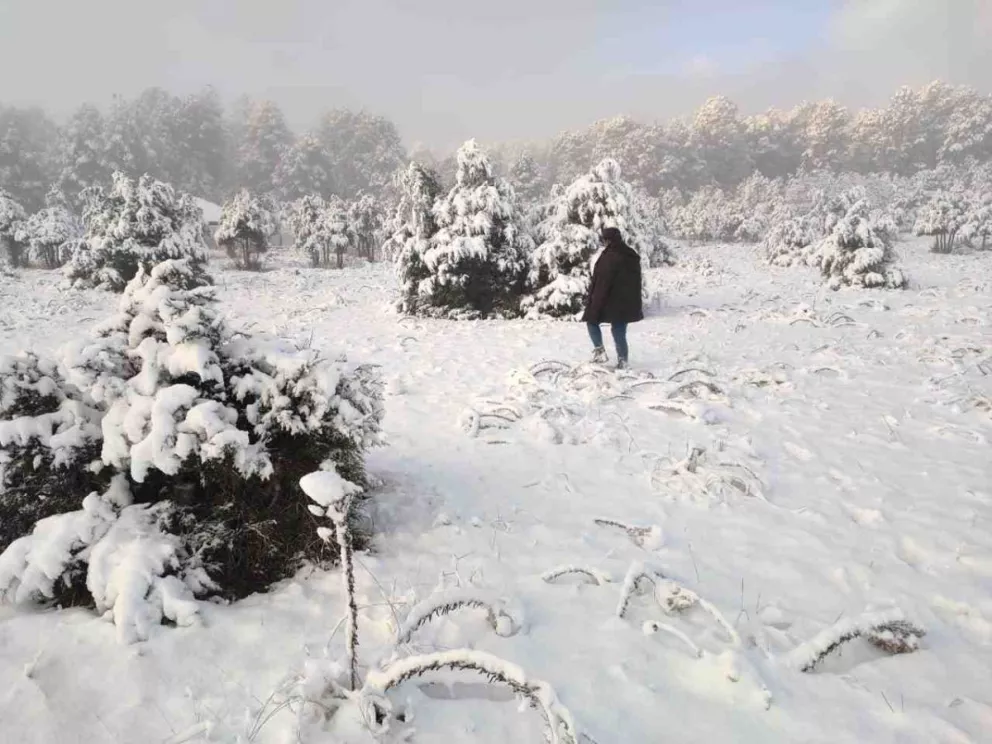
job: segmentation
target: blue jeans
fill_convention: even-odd
[[[627,323],[611,323],[611,332],[616,348],[618,360],[627,362],[629,353],[627,338]],[[595,348],[603,348],[603,335],[599,324],[593,323],[587,323],[587,327],[590,338]]]

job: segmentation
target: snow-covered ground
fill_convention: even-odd
[[[655,274],[662,305],[630,334],[635,369],[627,377],[535,364],[551,359],[574,365],[589,354],[583,328],[577,324],[524,322],[460,323],[400,319],[388,311],[393,281],[385,267],[328,271],[285,267],[259,274],[218,272],[222,303],[235,322],[281,333],[324,350],[379,365],[388,383],[386,428],[390,445],[371,454],[369,467],[378,478],[375,554],[359,556],[362,664],[387,656],[398,626],[415,604],[439,590],[478,589],[509,602],[519,632],[494,634],[480,611],[461,611],[415,631],[405,653],[471,647],[503,657],[551,686],[594,742],[992,742],[992,253],[933,257],[917,242],[898,246],[915,288],[904,292],[823,291],[808,269],[770,270],[742,246],[681,249],[679,267]],[[295,741],[292,678],[310,662],[342,654],[344,609],[337,572],[311,572],[236,605],[207,607],[202,628],[162,629],[148,642],[123,648],[109,623],[84,611],[36,612],[0,607],[0,739],[13,742],[100,742]],[[542,741],[540,716],[471,681],[451,687],[404,685],[395,700],[411,702],[415,743]],[[0,352],[52,349],[111,312],[115,298],[99,292],[62,294],[52,273],[28,272],[0,280]],[[808,673],[799,672],[810,639],[833,624],[895,607],[928,631],[918,652],[890,657],[857,640]],[[701,597],[732,629],[699,606],[667,616],[651,593],[634,595],[623,619],[616,617],[624,576],[635,561],[660,571]],[[543,581],[543,573],[569,564],[605,573],[613,582]],[[303,739],[315,742],[371,742],[340,719],[337,732]],[[634,534],[593,522],[597,517],[655,530]],[[647,621],[660,621],[683,634],[644,631]],[[705,448],[691,473],[684,462],[694,447]]]

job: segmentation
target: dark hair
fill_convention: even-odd
[[[608,245],[620,244],[623,242],[622,235],[619,229],[615,227],[604,227],[601,232],[601,240]]]

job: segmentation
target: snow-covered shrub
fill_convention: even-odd
[[[190,196],[178,193],[169,185],[145,175],[136,182],[122,173],[114,173],[112,187],[107,191],[97,188],[88,189],[84,194],[85,243],[77,248],[65,268],[66,281],[72,286],[102,288],[121,293],[142,267],[147,273],[155,264],[172,259],[181,259],[201,274],[206,255],[202,212]]]
[[[734,201],[728,197],[724,191],[716,187],[705,187],[692,194],[683,206],[672,211],[668,221],[668,228],[676,237],[691,241],[733,241],[737,239],[737,232],[743,222],[743,217]]]
[[[768,262],[777,266],[791,266],[805,261],[811,245],[823,237],[822,228],[810,214],[790,217],[783,215],[773,221],[762,242]]]
[[[0,357],[0,551],[29,531],[36,521],[50,515],[79,508],[86,493],[100,486],[104,479],[87,465],[99,456],[101,436],[98,411],[84,402],[80,393],[68,384],[56,365],[33,354],[23,353],[15,356]]]
[[[0,473],[0,519],[6,540],[16,536],[0,559],[0,593],[22,600],[38,597],[65,600],[65,588],[79,593],[83,574],[89,598],[100,608],[117,608],[117,592],[143,586],[142,597],[119,601],[144,603],[141,619],[127,622],[126,638],[141,637],[148,622],[189,616],[186,603],[195,595],[244,596],[292,573],[303,559],[334,560],[337,548],[312,539],[316,522],[298,486],[303,474],[332,466],[353,484],[366,484],[363,451],[378,443],[382,408],[379,382],[368,369],[323,361],[314,350],[301,351],[280,340],[235,333],[218,313],[213,291],[189,260],[169,261],[139,271],[121,298],[118,314],[84,339],[68,345],[59,366],[27,355],[0,365]],[[113,478],[115,496],[100,491]],[[365,533],[354,530],[360,543]]]
[[[430,272],[425,261],[425,256],[438,227],[432,208],[441,191],[437,173],[416,162],[411,162],[407,169],[396,180],[401,196],[390,226],[391,234],[382,247],[383,253],[394,258],[400,289],[400,296],[397,302],[397,310],[410,315],[427,314],[430,297]]]
[[[266,200],[250,193],[247,189],[243,189],[223,205],[219,224],[214,236],[217,245],[225,250],[238,268],[250,270],[257,270],[261,268],[263,254],[268,251],[270,238],[274,235],[277,229],[277,222],[273,205]]]
[[[768,263],[779,266],[790,266],[801,263],[819,266],[819,259],[816,252],[817,245],[831,233],[836,225],[854,205],[866,198],[864,187],[857,186],[845,191],[832,193],[792,182],[786,189],[786,195],[773,218],[762,243]],[[894,235],[894,224],[890,226]]]
[[[934,236],[932,252],[942,254],[951,253],[958,233],[966,223],[968,206],[962,194],[955,192],[941,190],[933,194],[920,210],[914,228],[915,235]]]
[[[631,245],[641,256],[646,268],[657,268],[674,265],[676,261],[673,246],[665,236],[665,221],[660,200],[635,189],[632,208],[626,219],[627,226],[625,234],[632,241]]]
[[[734,198],[734,211],[739,217],[739,223],[734,233],[734,239],[743,242],[756,243],[763,240],[777,217],[783,210],[783,196],[781,183],[767,178],[759,173],[755,173],[739,185]]]
[[[0,260],[5,252],[7,260],[12,267],[16,268],[22,265],[24,260],[23,254],[24,250],[23,244],[15,239],[15,235],[22,222],[27,219],[26,211],[8,192],[0,187],[0,251]]]
[[[336,196],[326,201],[318,195],[310,195],[302,198],[296,202],[290,214],[289,223],[294,236],[294,244],[296,251],[308,259],[313,267],[328,268],[335,264],[334,257],[338,268],[343,268],[343,257],[353,240],[349,227],[347,205]]]
[[[428,316],[461,319],[495,317],[511,317],[517,314],[526,273],[526,261],[533,244],[517,206],[514,192],[508,182],[495,176],[489,156],[471,139],[458,150],[456,183],[449,193],[434,204],[433,211],[438,230],[420,257],[430,274],[418,287],[417,311]]]
[[[13,237],[15,242],[27,246],[28,250],[27,254],[30,261],[49,269],[59,268],[71,257],[72,251],[83,232],[79,219],[70,211],[64,198],[60,192],[52,190],[46,198],[46,207],[19,224]]]
[[[867,200],[862,199],[851,206],[843,217],[838,219],[826,237],[815,246],[812,257],[830,287],[835,290],[844,285],[868,287],[904,288],[908,279],[899,268],[893,265],[895,258],[890,245],[896,230],[893,223],[872,212]]]
[[[640,195],[622,178],[619,165],[608,158],[566,188],[553,190],[553,201],[542,210],[536,232],[539,244],[532,254],[527,294],[521,307],[529,317],[574,317],[581,311],[588,293],[593,261],[600,248],[600,234],[604,227],[618,227],[628,245],[640,254],[650,266],[671,263],[672,257],[667,245],[661,238],[661,220],[657,204]]]

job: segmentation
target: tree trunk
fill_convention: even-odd
[[[337,251],[337,267],[339,270],[344,268],[344,264],[343,260],[344,252],[343,248],[338,247],[336,253]]]

